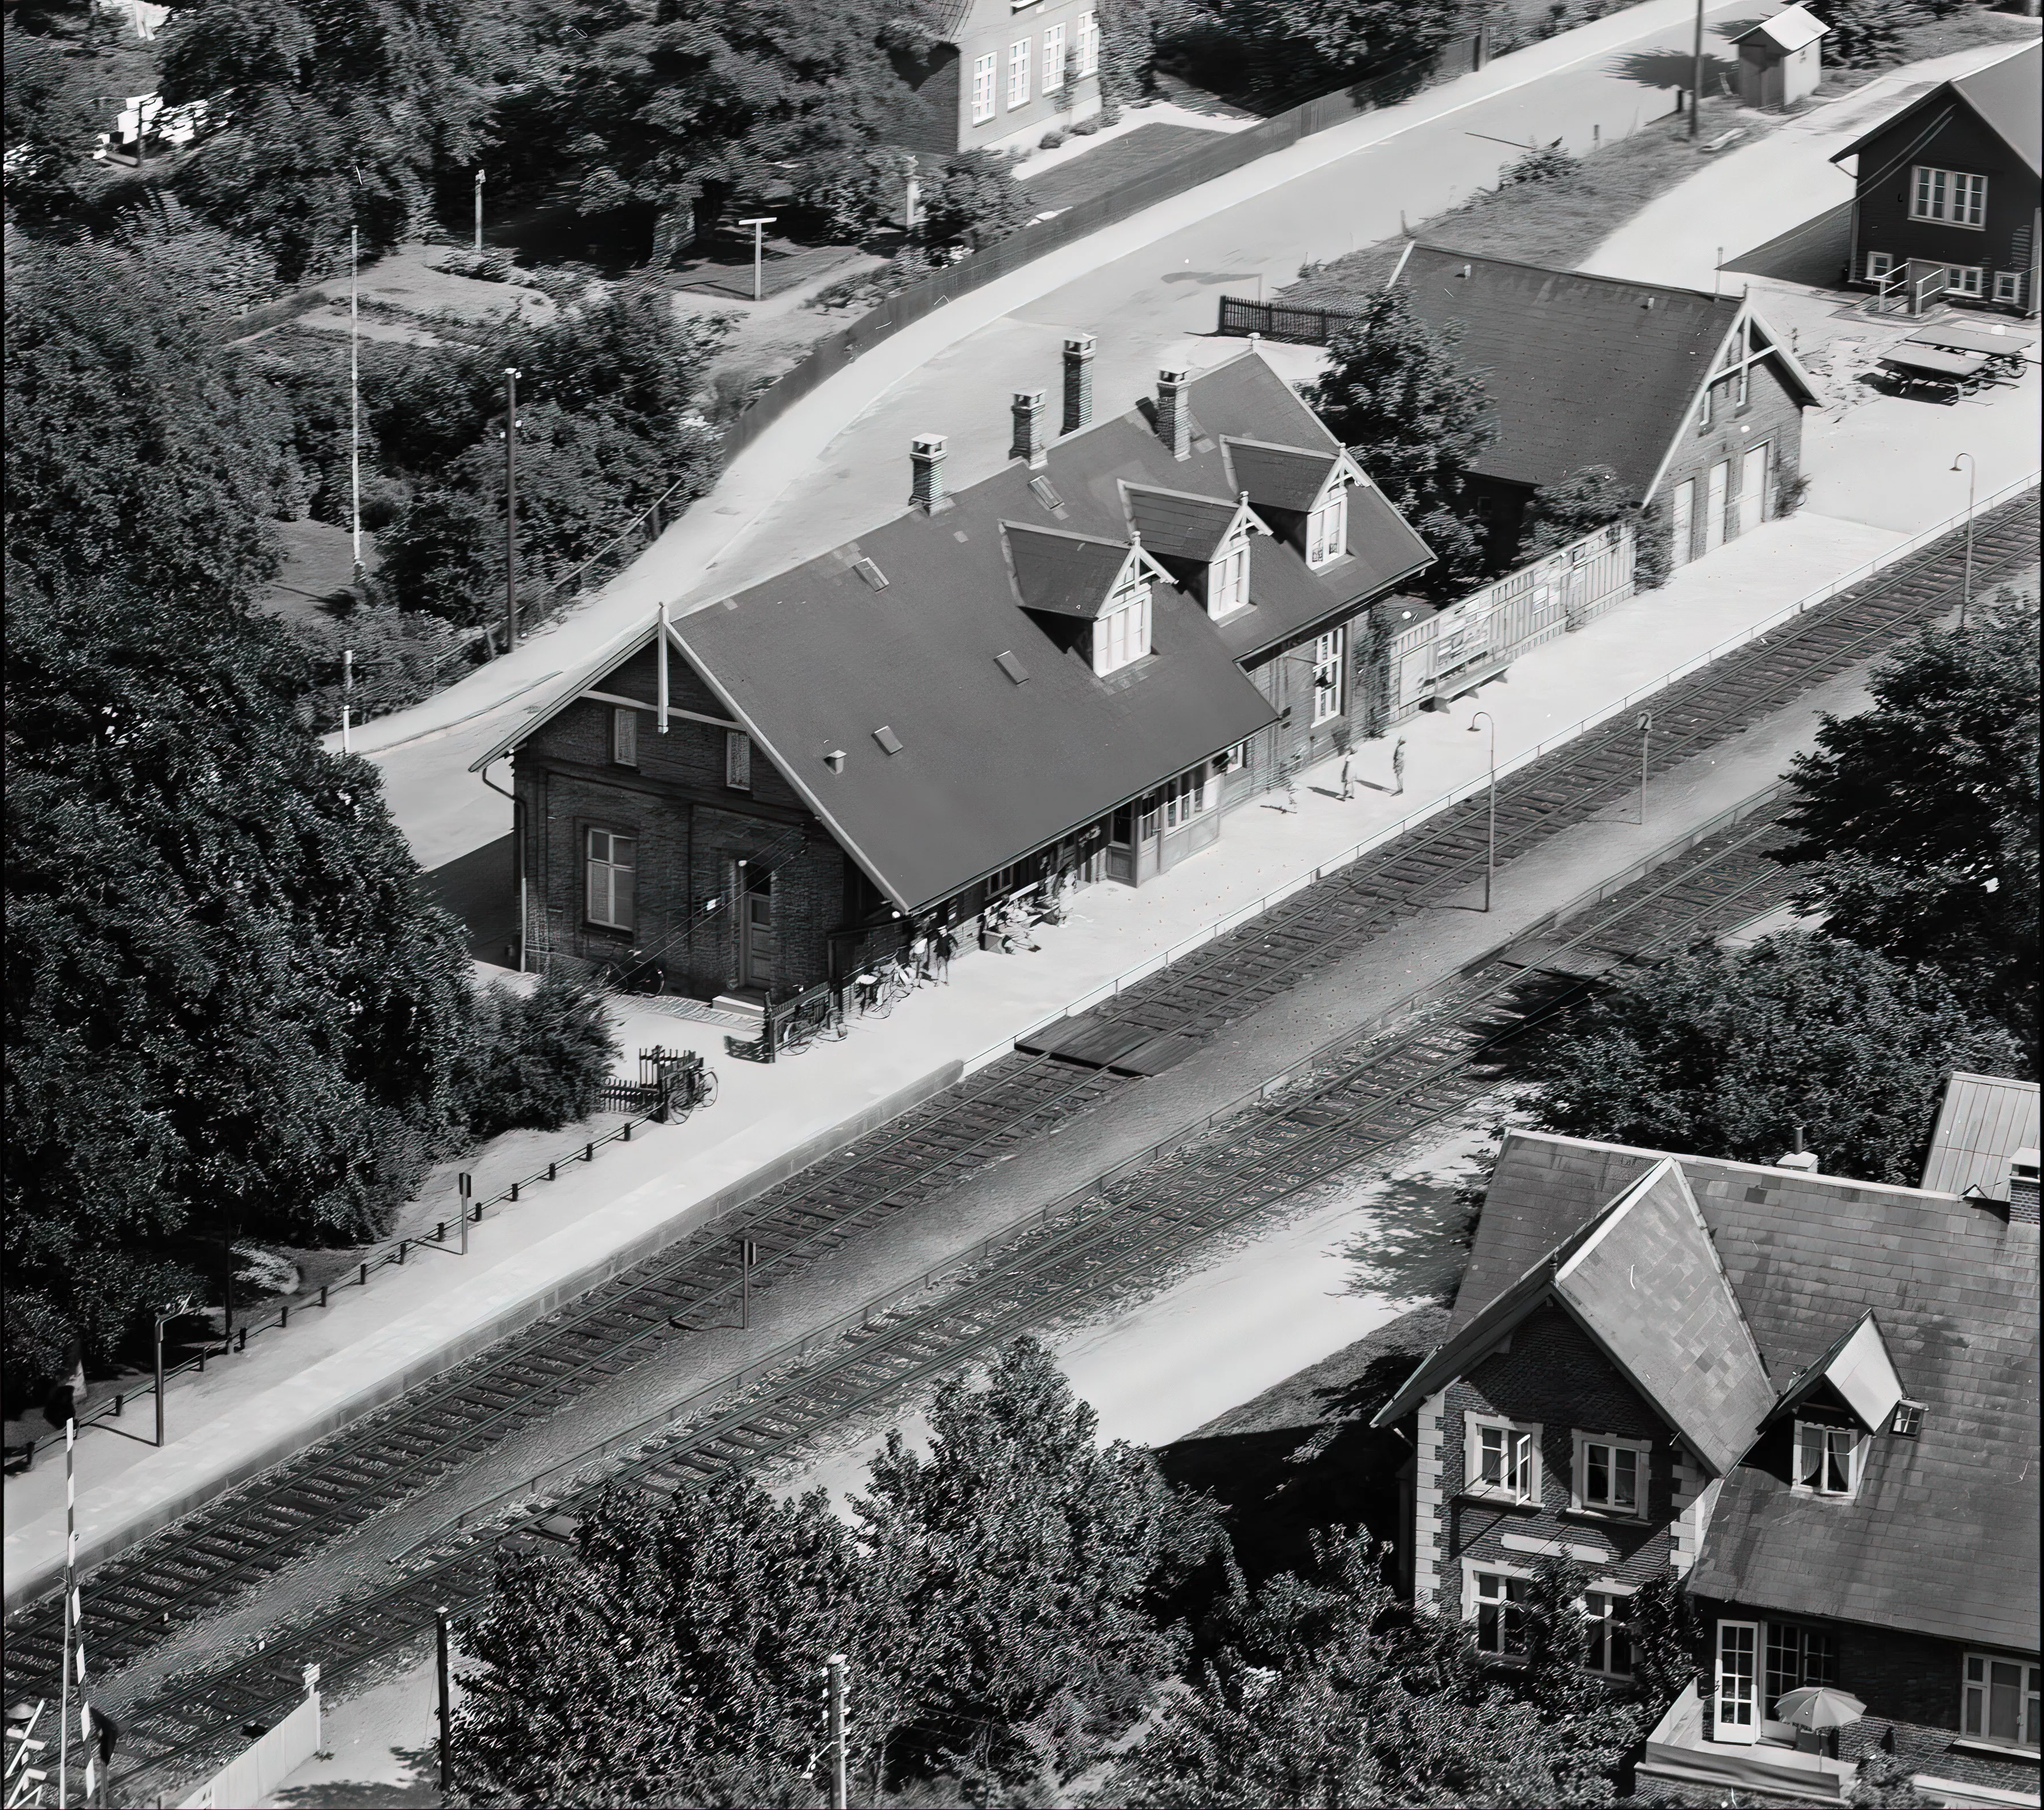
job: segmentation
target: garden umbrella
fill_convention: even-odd
[[[1859,1722],[1865,1713],[1865,1705],[1855,1697],[1831,1686],[1803,1687],[1785,1693],[1776,1701],[1777,1716],[1792,1726],[1814,1731],[1839,1728]]]

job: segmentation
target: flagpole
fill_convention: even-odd
[[[68,1805],[67,1780],[71,1728],[71,1691],[75,1618],[75,1421],[67,1415],[65,1429],[66,1495],[66,1540],[62,1676],[60,1685],[59,1810]]]

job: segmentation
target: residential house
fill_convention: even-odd
[[[564,680],[482,762],[513,755],[528,956],[585,962],[659,960],[670,984],[700,995],[787,994],[842,979],[918,930],[966,924],[987,906],[1050,876],[1139,885],[1216,840],[1221,815],[1301,762],[1346,745],[1361,710],[1351,631],[1377,600],[1431,561],[1426,546],[1290,388],[1254,350],[1200,376],[1164,371],[1155,399],[1109,420],[1091,420],[1092,337],[1066,341],[1061,428],[1054,434],[1043,390],[1015,397],[1010,466],[954,496],[945,481],[946,438],[918,436],[904,466],[910,507],[854,541],[644,631]]]
[[[1821,79],[1821,41],[1831,28],[1800,5],[1792,5],[1736,36],[1731,40],[1738,51],[1737,86],[1741,99],[1753,107],[1779,109],[1790,107],[1812,95]]]
[[[1481,375],[1494,404],[1497,435],[1476,461],[1472,481],[1491,527],[1497,564],[1510,564],[1532,493],[1594,465],[1616,471],[1631,502],[1655,510],[1655,531],[1666,535],[1676,566],[1699,557],[1783,511],[1796,493],[1801,469],[1801,416],[1816,393],[1792,351],[1746,297],[1719,297],[1469,255],[1417,244],[1404,253],[1392,280],[1428,325],[1455,333],[1462,362]]]
[[[897,73],[921,103],[913,132],[899,132],[912,150],[941,155],[976,149],[998,151],[1033,149],[1047,131],[1091,117],[1101,111],[1101,13],[1097,0],[948,0],[936,41],[926,52],[897,52],[894,59]]]
[[[1652,1733],[1639,1767],[1642,1795],[1718,1803],[1726,1791],[1842,1801],[1860,1759],[1877,1749],[1896,1757],[1934,1800],[1960,1805],[2038,1802],[2038,1213],[2035,1153],[2003,1151],[2001,1199],[1875,1184],[1817,1173],[1808,1154],[1758,1166],[1512,1130],[1491,1175],[1466,1275],[1443,1340],[1372,1423],[1406,1428],[1413,1444],[1411,1590],[1421,1611],[1466,1622],[1478,1648],[1508,1666],[1521,1647],[1520,1604],[1533,1566],[1550,1555],[1576,1559],[1589,1570],[1585,1665],[1617,1681],[1632,1670],[1627,1601],[1650,1578],[1681,1575],[1704,1629],[1699,1676]],[[1806,1685],[1832,1685],[1862,1701],[1865,1719],[1824,1742],[1779,1720],[1782,1695]]]
[[[1923,272],[1943,298],[2034,316],[2037,312],[2040,230],[2040,80],[2044,80],[2044,51],[2034,41],[1986,67],[1938,84],[1834,155],[1834,163],[1856,158],[1850,276],[1858,285],[1882,289],[1906,273],[1914,286]]]

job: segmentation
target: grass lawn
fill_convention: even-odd
[[[1174,125],[1149,124],[1047,171],[1021,185],[1034,210],[1069,208],[1076,203],[1106,194],[1178,161],[1185,152],[1212,144],[1219,135],[1213,132]]]

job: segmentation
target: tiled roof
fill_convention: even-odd
[[[1871,1309],[1836,1340],[1831,1348],[1788,1384],[1773,1413],[1779,1418],[1804,1402],[1830,1390],[1869,1432],[1881,1432],[1905,1394]]]
[[[1204,562],[1214,559],[1241,512],[1239,501],[1193,496],[1178,492],[1131,485],[1124,489],[1131,531],[1140,535],[1145,550],[1159,556]]]
[[[2044,75],[2044,48],[2035,42],[1969,75],[1937,85],[1831,156],[1833,163],[1850,157],[1916,117],[1958,102],[1976,114],[2034,176],[2040,171],[2040,138],[2044,138],[2044,102],[2040,102],[2040,75]]]
[[[1458,361],[1481,378],[1493,402],[1498,435],[1478,456],[1473,468],[1484,475],[1535,486],[1549,485],[1591,464],[1612,467],[1632,495],[1643,500],[1696,401],[1704,380],[1744,305],[1740,299],[1547,269],[1419,244],[1404,261],[1397,280],[1420,317],[1437,330],[1459,324]],[[1786,382],[1808,388],[1785,353],[1777,356]]]
[[[1028,608],[1086,619],[1098,615],[1133,550],[1126,544],[1030,525],[1005,522],[1001,524],[1017,598]]]
[[[1754,1463],[1738,1466],[1725,1482],[1691,1586],[1700,1593],[1792,1613],[1829,1616],[2032,1652],[2038,1647],[2038,1229],[1953,1196],[1687,1156],[1677,1159],[1770,1375],[1787,1380],[1824,1358],[1872,1311],[1904,1392],[1927,1408],[1919,1436],[1875,1436],[1858,1495],[1850,1502],[1815,1501]],[[1500,1150],[1449,1331],[1450,1340],[1528,1268],[1664,1158],[1658,1152],[1514,1130]]]
[[[1792,5],[1730,40],[1736,44],[1751,40],[1765,40],[1784,52],[1792,52],[1827,34],[1831,28],[1800,5]]]
[[[1313,451],[1230,437],[1222,442],[1230,482],[1235,492],[1247,491],[1252,505],[1303,512],[1313,508],[1336,463],[1336,455],[1330,451]]]
[[[2039,1087],[2038,1083],[1955,1072],[1949,1079],[1920,1183],[1927,1190],[1958,1194],[1976,1184],[1987,1198],[2007,1198],[2010,1158],[2015,1151],[2037,1145],[2039,1140]]]

